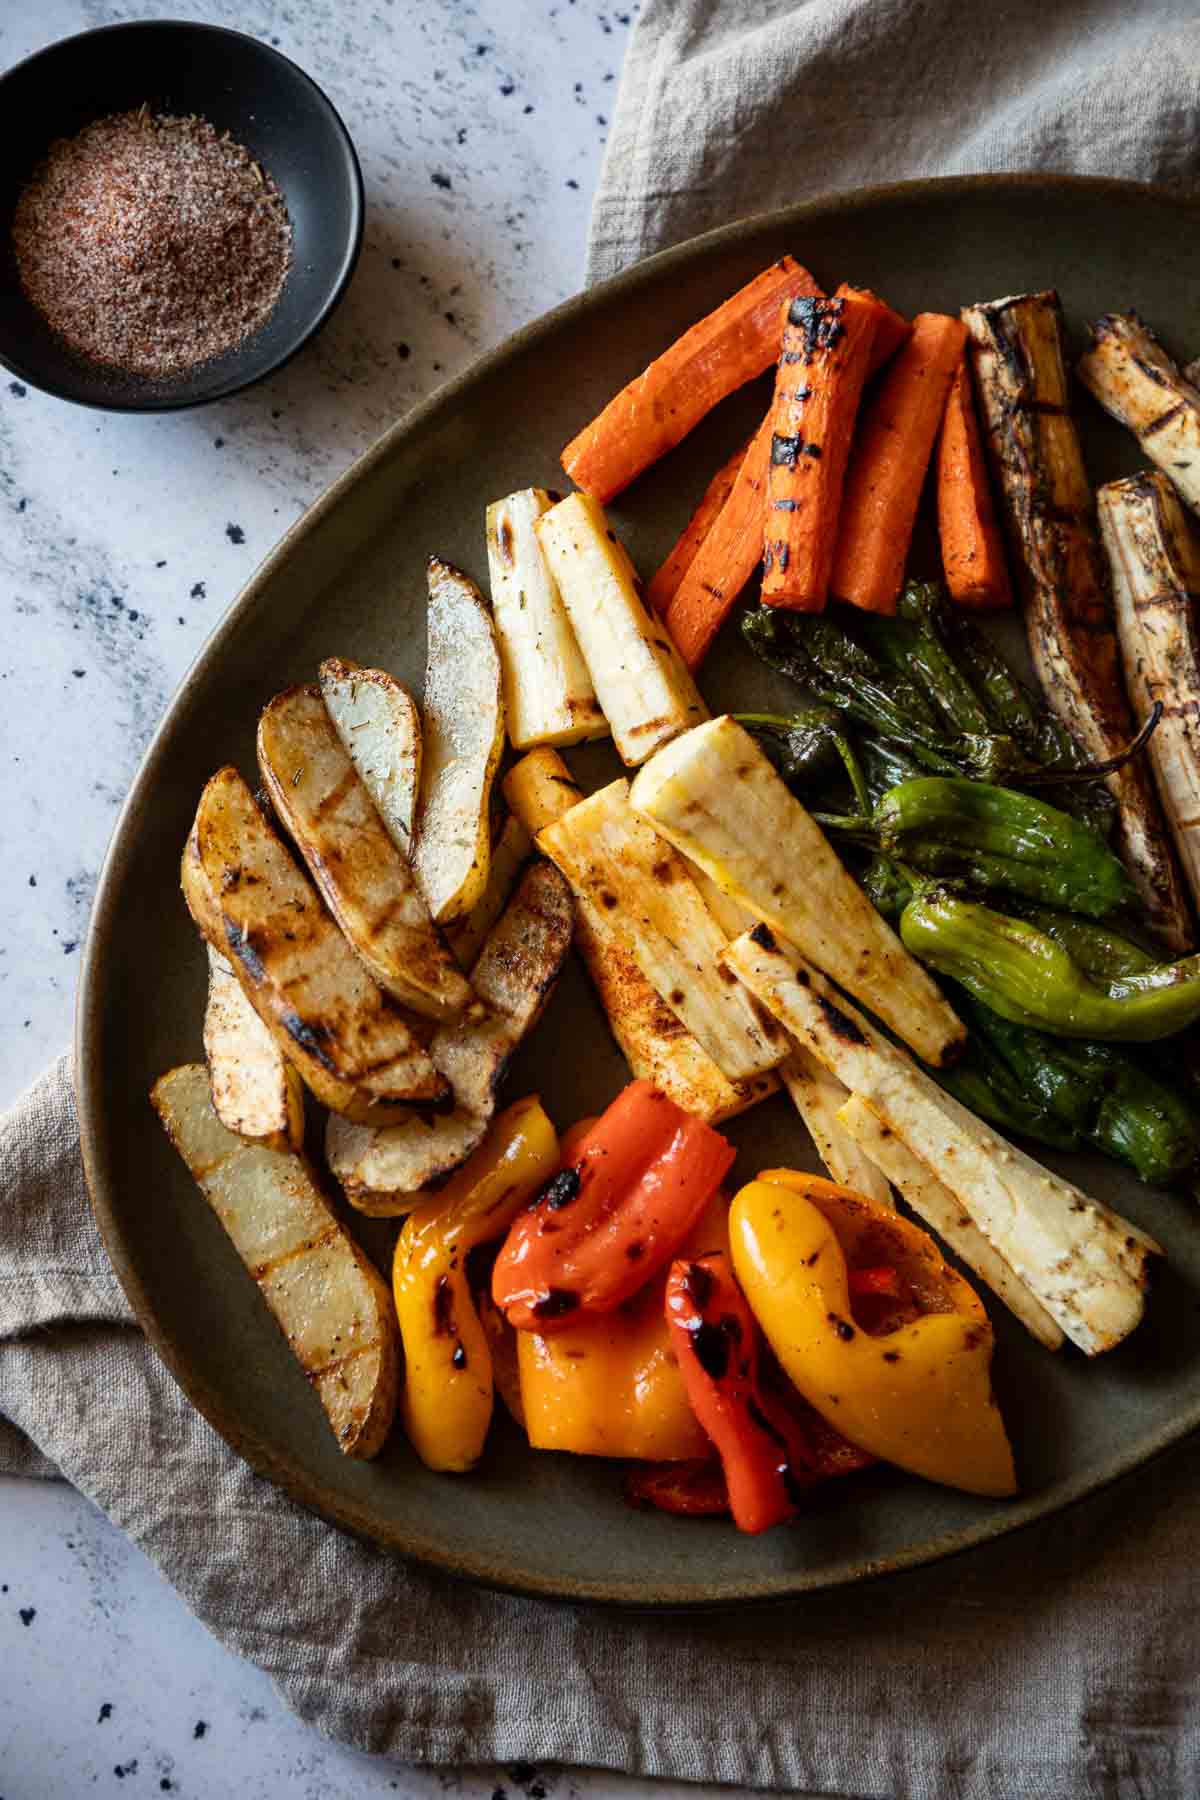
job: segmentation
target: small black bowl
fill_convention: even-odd
[[[199,23],[163,21],[114,25],[65,39],[32,56],[0,77],[0,363],[27,383],[67,400],[116,411],[157,411],[192,406],[230,395],[256,382],[288,361],[323,326],[345,291],[360,253],[363,225],[363,184],[358,160],[345,126],[328,99],[303,71],[274,49],[244,34]],[[20,289],[10,234],[18,197],[53,139],[72,136],[95,119],[145,104],[157,113],[200,116],[234,137],[270,173],[285,199],[293,230],[293,262],[275,310],[258,331],[234,349],[188,371],[165,378],[132,376],[80,359],[51,331]]]

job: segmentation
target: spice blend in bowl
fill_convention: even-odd
[[[242,146],[201,118],[154,115],[145,106],[92,122],[74,137],[57,139],[17,202],[11,233],[21,285],[33,305],[77,355],[135,376],[162,377],[180,373],[231,350],[264,324],[279,300],[291,258],[291,229],[283,199],[271,178]]]

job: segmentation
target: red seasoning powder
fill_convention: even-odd
[[[57,140],[19,199],[11,231],[21,285],[49,324],[82,358],[143,377],[175,376],[236,346],[266,321],[279,298],[291,259],[291,227],[280,191],[244,148],[199,117],[155,116],[145,108],[98,120],[70,139]]]

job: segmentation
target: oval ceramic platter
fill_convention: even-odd
[[[1184,360],[1200,349],[1200,207],[1133,185],[1085,180],[995,177],[912,184],[821,201],[736,225],[659,256],[537,322],[392,429],[290,531],[237,600],[183,684],[146,757],[117,827],[98,892],[81,982],[76,1059],[84,1152],[94,1207],[112,1260],[148,1337],[195,1404],[255,1468],[330,1520],[428,1564],[471,1579],[532,1594],[650,1606],[708,1605],[797,1594],[915,1565],[974,1545],[1068,1504],[1145,1461],[1200,1423],[1200,1216],[1187,1196],[1151,1191],[1105,1162],[1071,1157],[1061,1167],[1158,1236],[1169,1252],[1144,1324],[1124,1347],[1090,1365],[1077,1352],[1044,1353],[996,1306],[996,1382],[1016,1450],[1022,1495],[1010,1503],[976,1499],[882,1470],[838,1486],[794,1526],[751,1539],[722,1523],[632,1512],[623,1504],[618,1464],[528,1451],[512,1424],[498,1416],[483,1466],[470,1477],[436,1476],[417,1463],[399,1427],[377,1462],[343,1460],[317,1403],[213,1216],[159,1128],[146,1094],[161,1071],[200,1055],[206,960],[178,893],[178,858],[203,782],[229,759],[253,776],[256,714],[269,697],[334,653],[384,667],[419,688],[424,663],[424,561],[432,551],[485,581],[484,504],[522,485],[563,485],[558,450],[619,387],[693,321],[786,250],[830,287],[842,279],[873,287],[909,314],[1056,284],[1074,332],[1096,312],[1137,306]],[[539,1092],[559,1127],[603,1107],[628,1077],[584,974],[570,965],[540,1028],[512,1071],[507,1093]],[[642,572],[652,573],[714,470],[763,414],[770,378],[732,398],[611,507],[611,517]],[[804,1129],[780,1097],[726,1127],[740,1148],[739,1176],[791,1160],[817,1167]],[[783,701],[784,684],[753,661],[730,629],[703,670],[702,685],[713,712]],[[1137,468],[1138,449],[1083,396],[1079,408],[1093,481]],[[395,1223],[353,1224],[385,1269]],[[590,787],[618,772],[610,749],[575,759]]]

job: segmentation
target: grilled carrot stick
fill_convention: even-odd
[[[940,542],[946,585],[952,599],[966,608],[994,609],[1012,606],[1012,596],[1001,531],[997,520],[973,402],[969,370],[964,357],[953,380],[944,415],[937,459],[937,501]]]
[[[604,504],[640,473],[683,439],[720,400],[773,364],[779,350],[779,308],[784,299],[821,292],[809,271],[785,255],[691,328],[609,402],[602,412],[567,445],[562,456],[563,467],[576,484]]]
[[[940,314],[920,314],[914,319],[912,334],[887,371],[858,429],[845,495],[831,583],[831,592],[866,610],[894,614],[922,486],[954,372],[962,356],[966,332],[960,321]]]
[[[862,296],[872,301],[878,310],[876,316],[876,332],[872,345],[867,374],[868,381],[890,360],[911,335],[912,327],[909,321],[869,289],[856,287],[844,282],[835,291],[835,298]]]
[[[813,613],[824,609],[838,533],[838,520],[850,446],[880,309],[872,297],[853,293],[829,299],[803,297],[784,304],[782,338],[772,413],[772,435],[764,535],[762,599],[768,604]]]
[[[675,594],[727,500],[749,448],[749,442],[742,444],[716,472],[678,540],[646,588],[646,599],[657,614],[664,617]]]
[[[762,556],[767,481],[771,451],[773,415],[768,413],[747,451],[730,494],[669,605],[665,617],[667,628],[689,670],[695,673]]]

